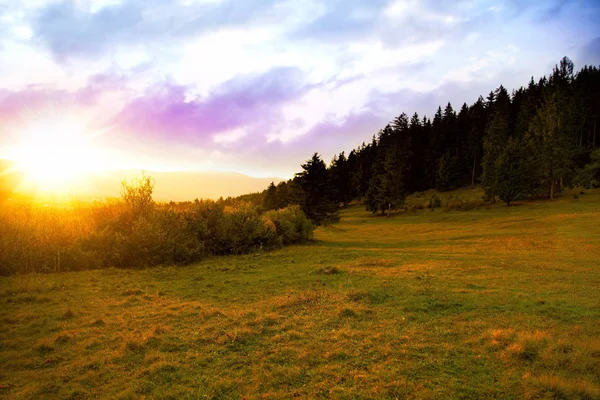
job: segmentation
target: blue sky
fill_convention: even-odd
[[[471,103],[502,83],[510,90],[548,73],[564,54],[572,58],[577,69],[586,64],[600,65],[600,3],[596,1],[418,1],[378,0],[366,1],[186,0],[172,1],[152,0],[0,1],[0,149],[10,145],[28,119],[61,114],[84,120],[89,132],[100,132],[94,140],[113,166],[153,169],[208,169],[240,172],[256,176],[290,177],[313,152],[320,152],[327,161],[340,150],[348,151],[369,138],[401,112],[432,115],[438,105]]]

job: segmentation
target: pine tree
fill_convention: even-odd
[[[530,168],[527,159],[527,151],[521,142],[515,138],[510,138],[496,161],[495,169],[497,176],[497,194],[509,207],[512,201],[518,200],[527,195],[530,189],[530,185],[528,179],[530,175],[529,170]]]
[[[280,182],[277,186],[276,190],[277,192],[277,200],[276,209],[284,208],[293,203],[290,193],[289,182]]]
[[[549,90],[546,95],[531,124],[529,132],[535,144],[536,158],[538,169],[538,179],[541,184],[546,184],[549,189],[549,197],[552,201],[559,184],[561,187],[564,180],[572,176],[572,159],[574,144],[572,131],[573,125],[571,120],[573,113],[571,99],[567,98],[558,90]]]
[[[457,156],[451,154],[449,149],[440,159],[438,165],[438,173],[436,181],[436,189],[440,191],[448,191],[456,188],[459,180],[459,161]]]
[[[276,209],[278,208],[277,188],[274,183],[272,181],[266,191],[263,202],[263,207],[265,211]]]
[[[406,195],[405,186],[409,168],[410,148],[410,140],[408,118],[404,113],[393,121],[393,127],[389,125],[380,133],[377,145],[377,160],[373,167],[373,176],[370,182],[366,197],[367,210],[374,212],[396,209],[403,206]]]
[[[405,190],[408,193],[425,189],[426,181],[426,175],[424,170],[425,166],[425,156],[427,149],[427,133],[423,127],[420,118],[416,112],[411,118],[409,129],[411,153],[409,159],[409,171],[407,171],[407,184]]]
[[[343,151],[339,156],[334,156],[329,169],[330,177],[332,183],[335,189],[335,198],[337,202],[346,205],[352,200],[351,191],[350,172],[348,162]]]
[[[496,112],[493,118],[488,125],[485,138],[483,144],[484,153],[482,163],[483,172],[481,181],[485,191],[486,200],[495,202],[496,198],[498,181],[498,174],[496,168],[496,162],[499,156],[508,135],[508,119],[506,113],[502,112]]]
[[[469,112],[469,118],[470,122],[468,139],[469,159],[469,164],[471,167],[470,175],[471,187],[475,187],[475,181],[479,178],[481,169],[481,160],[483,156],[483,139],[487,122],[487,116],[485,102],[482,96],[480,96],[477,102],[470,107]]]
[[[334,193],[326,166],[318,153],[314,153],[311,159],[302,165],[303,171],[297,174],[295,178],[302,192],[303,198],[300,205],[307,216],[310,219],[317,225],[333,222],[339,219],[338,212],[338,204],[335,199]]]

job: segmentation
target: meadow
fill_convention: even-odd
[[[555,201],[525,202],[512,207],[474,202],[482,196],[478,190],[459,190],[442,195],[442,208],[424,209],[431,192],[408,198],[408,209],[386,218],[366,212],[360,204],[343,209],[340,223],[316,229],[311,243],[243,255],[211,257],[191,266],[150,268],[145,270],[109,269],[0,277],[0,398],[24,399],[39,398],[199,399],[318,398],[360,399],[365,398],[563,398],[600,399],[600,189],[580,193],[579,189],[562,193]]]

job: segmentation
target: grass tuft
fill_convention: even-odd
[[[600,398],[600,388],[587,380],[581,379],[566,380],[557,375],[547,374],[533,379],[533,382],[540,388],[542,393],[549,394],[552,398],[561,399],[571,399],[594,400]]]
[[[534,333],[527,332],[520,335],[518,342],[508,347],[508,350],[512,356],[525,361],[534,361],[539,355],[541,351],[546,347],[548,340],[548,335],[539,331],[532,332]]]
[[[54,351],[54,347],[46,340],[42,341],[37,347],[37,349],[40,354],[44,355],[53,351]]]
[[[105,321],[102,319],[96,319],[95,321],[91,323],[91,326],[101,327],[106,325]]]
[[[68,320],[73,319],[75,315],[73,311],[69,308],[63,313],[62,318],[64,320]]]
[[[354,310],[347,308],[345,308],[337,315],[341,318],[354,318],[358,317],[358,315]]]
[[[327,274],[325,275],[339,274],[343,272],[344,271],[334,266],[327,266],[329,267],[322,268],[318,270],[317,271],[318,274]]]
[[[54,341],[55,344],[60,344],[58,345],[69,343],[72,339],[72,337],[67,334],[59,334]]]

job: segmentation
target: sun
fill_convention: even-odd
[[[12,149],[12,158],[16,163],[16,168],[24,172],[24,184],[35,187],[36,192],[61,194],[69,192],[73,187],[84,183],[86,175],[102,169],[104,165],[101,152],[93,144],[93,136],[87,131],[85,123],[76,119],[64,117],[59,118],[53,117],[46,120],[28,124],[24,130],[18,133],[18,138]]]

